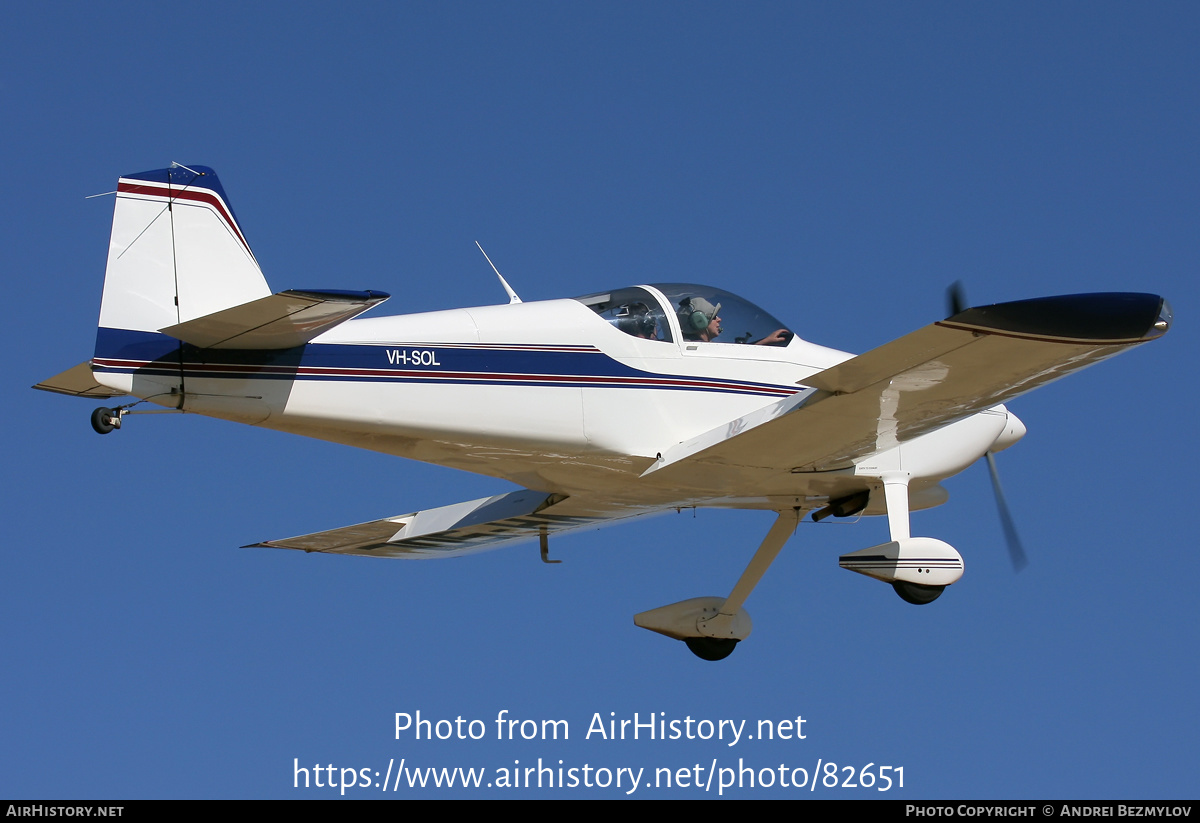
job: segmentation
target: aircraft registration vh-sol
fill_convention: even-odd
[[[637,614],[635,624],[681,641],[704,660],[722,659],[752,631],[743,604],[803,517],[887,515],[890,541],[839,557],[840,567],[883,581],[911,604],[929,604],[963,575],[963,559],[955,548],[936,538],[911,536],[910,511],[940,505],[948,496],[939,482],[1021,439],[1026,428],[1003,402],[1167,332],[1171,308],[1160,296],[1138,293],[1081,294],[967,308],[956,298],[949,317],[858,356],[803,341],[767,312],[725,290],[687,283],[662,283],[618,288],[573,298],[523,303],[500,276],[509,304],[405,315],[354,319],[389,298],[379,291],[301,290],[271,292],[213,169],[176,165],[119,179],[94,356],[35,387],[88,398],[135,397],[135,401],[92,412],[95,431],[108,434],[145,403],[350,445],[509,480],[522,490],[301,536],[264,541],[257,546],[370,557],[421,559],[463,555],[522,540],[537,540],[548,563],[548,535],[671,509],[699,506],[770,510],[778,516],[728,596],[695,598]],[[1025,562],[997,485],[997,496],[1016,564]]]

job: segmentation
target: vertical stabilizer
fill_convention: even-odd
[[[177,167],[133,174],[119,178],[99,324],[101,328],[151,332],[269,295],[270,290],[243,235],[216,174],[207,166]]]

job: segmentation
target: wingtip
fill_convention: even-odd
[[[969,308],[939,323],[943,325],[1025,337],[1115,343],[1137,343],[1163,336],[1170,327],[1173,317],[1169,303],[1159,295],[1143,293],[1092,293],[1047,297]]]

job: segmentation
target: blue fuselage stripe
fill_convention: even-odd
[[[182,366],[184,377],[365,382],[408,382],[477,385],[551,385],[567,387],[616,387],[728,392],[787,397],[799,388],[733,380],[646,372],[627,366],[591,346],[492,344],[313,344],[282,350],[232,350],[200,349],[159,333],[99,328],[93,365],[102,372],[178,375]]]

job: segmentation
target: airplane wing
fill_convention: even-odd
[[[1146,294],[1118,293],[1052,297],[968,309],[805,379],[802,392],[670,448],[645,474],[695,472],[700,464],[782,471],[814,471],[838,468],[1003,402],[1165,333],[1171,322],[1170,308],[1160,296]]]
[[[604,525],[654,510],[591,504],[574,497],[524,489],[509,493],[311,534],[253,544],[244,548],[261,547],[291,549],[313,552],[408,559],[444,558],[479,552],[516,542],[539,539],[548,535],[586,527]]]
[[[90,362],[84,362],[54,376],[36,384],[31,388],[74,396],[93,398],[108,398],[124,396],[126,393],[103,386],[96,381],[93,376]]]
[[[389,298],[387,293],[375,292],[288,290],[162,329],[162,333],[201,348],[256,350],[277,350],[303,345],[331,328],[364,312]]]

